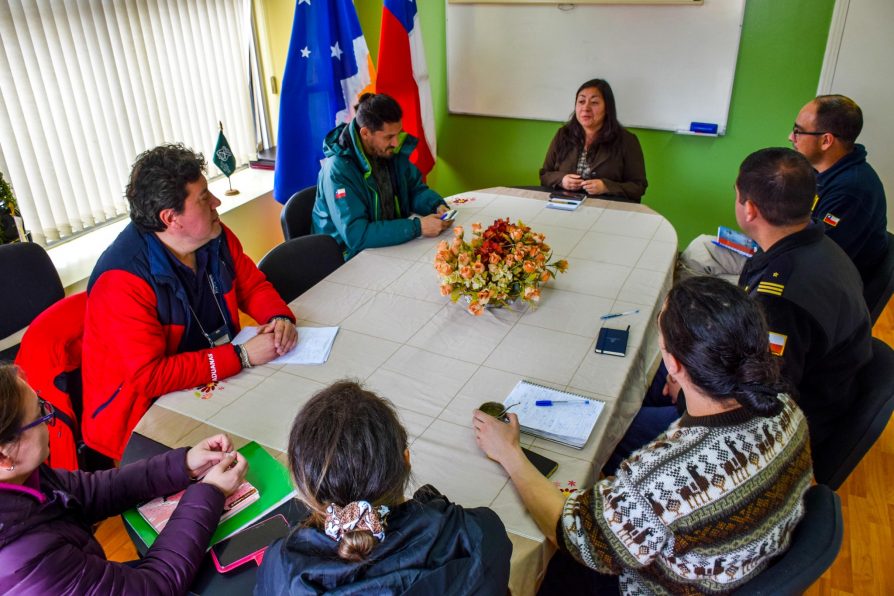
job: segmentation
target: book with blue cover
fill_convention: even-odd
[[[629,324],[626,329],[617,329],[605,327],[600,328],[595,347],[595,352],[610,355],[621,356],[625,356],[629,337]]]
[[[754,255],[758,247],[756,243],[749,237],[745,234],[725,226],[719,226],[716,240],[711,241],[715,244],[749,258]]]

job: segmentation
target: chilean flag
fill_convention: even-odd
[[[397,100],[404,112],[403,123],[404,130],[419,139],[419,144],[411,156],[411,160],[425,176],[434,166],[436,152],[435,125],[429,79],[416,4],[415,0],[384,0],[376,84],[376,91],[390,96]]]

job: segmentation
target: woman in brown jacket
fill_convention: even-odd
[[[540,172],[540,181],[543,186],[585,192],[591,195],[615,195],[639,202],[647,186],[643,154],[637,137],[622,127],[617,118],[614,96],[608,83],[602,79],[592,79],[581,85],[576,94],[575,112],[568,122],[559,129],[552,141]]]

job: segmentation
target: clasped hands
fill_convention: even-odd
[[[562,187],[567,190],[572,191],[584,191],[590,195],[598,195],[607,193],[607,189],[604,183],[601,179],[582,179],[578,174],[566,174],[562,180]]]
[[[265,364],[288,352],[294,348],[298,341],[298,334],[297,329],[291,321],[284,319],[274,319],[265,325],[258,328],[257,334],[242,345],[248,353],[249,361],[253,366]]]
[[[190,477],[201,482],[210,484],[216,487],[227,497],[231,494],[243,483],[248,468],[248,464],[244,457],[239,457],[233,446],[229,437],[225,434],[219,434],[203,440],[186,453],[186,464]]]

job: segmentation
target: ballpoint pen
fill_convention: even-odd
[[[611,313],[600,316],[600,320],[606,320],[619,317],[640,313],[640,309],[635,309],[619,313]]]
[[[588,405],[590,402],[590,400],[535,400],[535,406],[548,407],[562,405]]]

